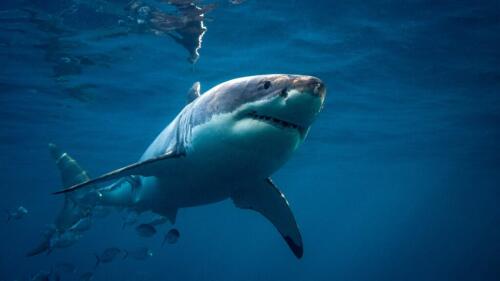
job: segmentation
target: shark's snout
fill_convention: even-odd
[[[323,82],[318,78],[311,76],[300,76],[296,78],[295,78],[292,83],[293,88],[301,92],[311,94],[315,96],[319,97],[323,100],[326,94],[326,88]]]

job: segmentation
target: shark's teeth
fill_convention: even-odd
[[[273,117],[270,116],[257,114],[256,112],[252,112],[248,114],[248,116],[254,119],[268,122],[278,126],[286,128],[290,128],[298,130],[299,130],[303,129],[300,126],[290,122]]]

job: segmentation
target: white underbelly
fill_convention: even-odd
[[[246,182],[264,180],[285,163],[301,142],[299,135],[292,132],[282,131],[278,128],[252,120],[240,122],[225,122],[219,119],[219,122],[212,122],[193,128],[192,141],[186,156],[176,159],[172,159],[165,167],[165,172],[159,177],[153,180],[147,178],[145,182],[150,187],[145,187],[144,197],[154,201],[156,205],[162,204],[180,208],[185,207],[207,204],[227,199],[241,184]],[[248,130],[249,126],[254,132]]]

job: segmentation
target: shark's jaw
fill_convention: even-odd
[[[251,111],[248,115],[249,118],[262,122],[267,123],[280,129],[287,130],[296,130],[301,136],[305,136],[306,129],[300,125],[284,120],[271,116],[259,114],[257,111]]]
[[[268,133],[275,134],[283,134],[290,137],[298,134],[300,143],[305,139],[311,125],[322,108],[324,100],[324,97],[317,97],[304,92],[293,89],[287,92],[287,98],[277,96],[247,104],[240,107],[234,115],[235,122],[243,122],[249,119],[267,125],[255,124],[256,127],[264,129],[260,132],[251,128],[246,128],[256,134],[264,134]],[[270,131],[264,130],[268,127],[275,129]]]

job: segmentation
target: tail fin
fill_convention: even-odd
[[[37,247],[27,253],[27,256],[34,256],[45,252],[49,255],[52,250],[50,246],[50,239],[55,231],[63,231],[71,227],[83,217],[88,215],[88,208],[81,207],[78,202],[78,198],[87,192],[88,190],[83,193],[70,194],[65,197],[63,206],[56,217],[54,225],[54,231],[45,236],[44,238]],[[89,177],[84,169],[70,156],[65,152],[61,151],[55,144],[49,142],[49,150],[60,172],[63,187],[67,187],[89,180]]]
[[[63,187],[68,187],[89,180],[89,177],[87,173],[68,153],[62,151],[54,143],[49,143],[49,150],[59,170]],[[59,212],[55,223],[58,229],[65,229],[70,227],[80,220],[89,211],[80,207],[77,200],[90,190],[86,190],[79,193],[71,194],[66,196],[62,210]]]
[[[45,252],[50,253],[49,248],[49,239],[47,239],[45,238],[37,247],[26,253],[26,256],[29,257],[35,256]]]
[[[35,256],[45,252],[47,252],[47,255],[51,253],[52,250],[50,246],[50,241],[56,232],[55,226],[51,225],[50,225],[43,234],[43,238],[39,245],[35,248],[28,252],[26,254],[27,257]]]

